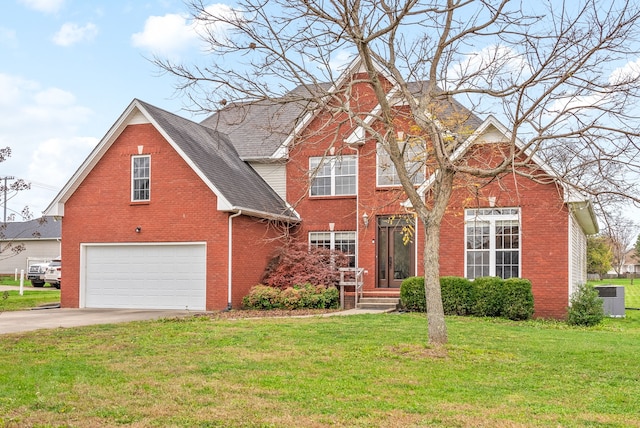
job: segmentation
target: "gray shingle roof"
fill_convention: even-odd
[[[242,159],[249,160],[270,158],[278,149],[295,128],[309,110],[309,96],[305,96],[306,88],[298,87],[281,98],[270,100],[263,100],[234,103],[215,113],[202,121],[201,125],[214,129],[228,135]]]
[[[277,217],[296,218],[293,212],[269,185],[246,163],[242,161],[227,135],[141,101],[137,100],[158,125],[162,128],[204,175],[233,207],[255,213],[262,213]]]
[[[312,102],[310,94],[313,88],[299,87],[281,97],[273,100],[262,100],[231,104],[203,120],[200,124],[213,129],[222,132],[228,135],[242,159],[249,160],[268,159],[277,151],[310,109]],[[457,101],[451,99],[441,114],[444,115],[456,113],[456,117],[466,118],[462,124],[466,133],[477,128],[483,121]],[[410,82],[409,89],[416,97],[424,92],[427,82]],[[318,85],[318,91],[327,91],[331,86],[328,82]]]
[[[43,239],[61,239],[61,222],[54,220],[53,216],[45,216],[43,217],[23,222],[7,222],[6,225],[0,223],[0,240],[20,240]]]

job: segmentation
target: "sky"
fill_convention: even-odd
[[[192,118],[175,92],[175,78],[160,75],[158,69],[150,60],[155,52],[181,59],[197,53],[197,40],[186,19],[188,10],[182,0],[3,0],[0,23],[0,147],[11,147],[12,156],[0,165],[0,181],[5,177],[21,178],[31,183],[31,190],[7,194],[7,217],[16,212],[15,221],[21,220],[19,214],[25,205],[38,218],[133,99],[137,98],[182,116]]]
[[[21,221],[19,213],[27,205],[36,218],[42,213],[133,99],[137,98],[164,109],[198,121],[205,117],[194,117],[186,111],[184,102],[175,91],[176,78],[161,74],[151,60],[154,55],[186,62],[201,55],[199,40],[188,19],[188,9],[182,0],[3,0],[0,27],[0,147],[12,147],[12,156],[0,165],[0,181],[5,177],[21,178],[31,183],[31,190],[8,194],[7,215],[16,214],[15,221]],[[631,217],[640,216],[636,209],[629,212]]]

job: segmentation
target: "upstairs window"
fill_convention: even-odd
[[[356,195],[356,169],[357,161],[355,156],[345,156],[337,157],[334,156],[330,157],[313,157],[309,159],[309,168],[311,177],[310,196],[329,196],[352,195]]]
[[[150,155],[144,155],[142,156],[132,156],[132,201],[136,202],[139,201],[150,201]]]
[[[466,258],[465,263],[466,277],[470,279],[486,276],[496,276],[505,279],[520,276],[520,224],[518,208],[483,208],[481,209],[469,209],[465,211]]]
[[[398,143],[401,151],[405,160],[405,165],[413,184],[418,185],[424,182],[425,178],[425,146],[417,141],[410,140]],[[397,170],[385,148],[380,144],[377,145],[377,186],[400,186],[401,184],[398,175]]]

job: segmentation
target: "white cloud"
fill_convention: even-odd
[[[20,0],[20,2],[30,8],[40,12],[47,13],[54,13],[60,10],[64,4],[65,0]]]
[[[193,28],[184,16],[176,14],[169,14],[162,16],[152,16],[147,19],[143,31],[132,35],[131,39],[134,46],[148,50],[154,54],[172,56],[181,52],[194,45],[198,38]]]
[[[520,81],[531,73],[531,68],[525,57],[509,47],[494,45],[490,45],[479,51],[464,56],[461,61],[452,64],[447,71],[447,82],[442,82],[446,85],[500,89],[504,85],[508,86],[514,82]]]
[[[80,42],[93,40],[98,32],[97,26],[92,23],[89,23],[83,26],[73,23],[65,23],[53,37],[54,43],[61,46],[69,46]]]
[[[355,55],[354,53],[347,50],[339,50],[336,55],[332,56],[331,60],[329,61],[329,65],[333,73],[338,73],[342,72],[345,68],[353,62]]]
[[[221,35],[229,26],[223,20],[241,20],[242,16],[238,12],[234,12],[229,6],[222,4],[216,4],[206,7],[207,17],[207,25],[200,21],[190,21],[187,16],[178,14],[167,14],[163,16],[151,16],[146,20],[143,31],[132,35],[131,39],[133,46],[144,49],[154,54],[162,56],[176,56],[195,46],[209,34]],[[220,21],[212,22],[212,17],[221,17]]]
[[[0,165],[4,174],[23,179],[34,184],[31,190],[19,192],[8,205],[10,212],[19,211],[25,206],[29,206],[36,215],[40,215],[56,194],[97,143],[97,138],[78,137],[78,128],[89,121],[93,113],[91,109],[78,104],[74,94],[56,87],[43,87],[40,83],[17,76],[0,73],[0,147],[11,146],[13,155]],[[45,188],[37,186],[35,183],[46,183]]]
[[[614,69],[609,78],[609,83],[614,85],[619,84],[630,83],[635,81],[637,82],[640,77],[640,57],[635,61],[631,61],[627,63],[624,66]]]

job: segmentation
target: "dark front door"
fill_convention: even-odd
[[[401,217],[378,217],[377,225],[378,229],[377,237],[378,249],[378,287],[385,288],[399,288],[403,280],[408,277],[415,275],[415,255],[413,237],[413,218]]]

